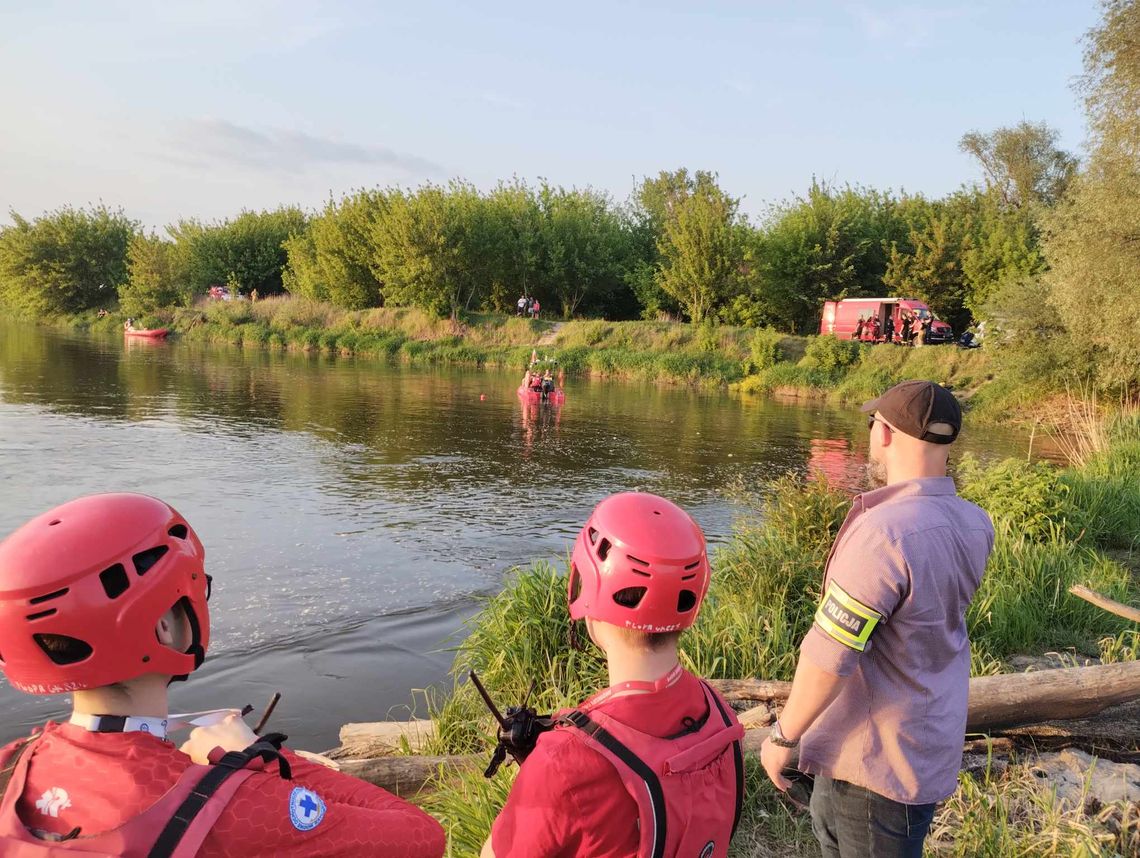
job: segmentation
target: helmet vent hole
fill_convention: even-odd
[[[112,600],[117,598],[129,588],[129,580],[127,574],[122,564],[116,564],[101,572],[99,577],[107,597]]]
[[[168,530],[168,534],[171,536],[184,541],[188,535],[188,529],[186,525],[182,524],[178,524],[173,526]]]
[[[678,596],[677,609],[679,613],[685,613],[693,610],[697,603],[697,596],[692,590],[681,590]]]
[[[44,633],[33,635],[33,639],[45,654],[57,665],[68,665],[80,662],[89,657],[93,651],[90,645],[79,639],[64,635]]]
[[[135,554],[132,558],[135,569],[138,575],[144,575],[169,549],[164,544]]]
[[[684,567],[685,571],[689,571],[695,569],[700,565],[701,561],[699,559],[689,564]]]
[[[632,562],[639,564],[643,566],[648,566],[649,564],[645,561],[631,555],[626,554],[627,558]]]
[[[598,531],[592,527],[588,529],[588,537],[591,545],[596,545],[598,537]]]
[[[597,557],[601,561],[605,561],[612,546],[612,544],[607,538],[603,538],[597,543],[596,550]]]
[[[572,604],[579,598],[582,588],[582,580],[575,565],[571,565],[571,574],[569,590],[570,596],[569,600]]]
[[[691,574],[682,576],[680,580],[685,581],[691,580],[697,577],[696,572]]]
[[[62,588],[62,589],[45,594],[40,596],[34,597],[29,600],[29,605],[36,605],[63,596],[69,592],[69,588]]]
[[[48,523],[48,526],[55,526],[60,524],[62,520],[58,519],[54,519]]]
[[[31,614],[26,617],[26,621],[32,621],[56,614],[58,609],[52,608],[46,610]]]
[[[616,591],[613,595],[613,601],[618,605],[629,608],[636,608],[641,602],[647,592],[647,587],[627,587]]]

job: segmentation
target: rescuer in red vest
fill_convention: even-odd
[[[442,828],[425,813],[381,789],[313,763],[281,747],[282,735],[256,736],[234,711],[179,718],[169,715],[167,685],[200,667],[209,643],[210,576],[204,572],[204,548],[187,522],[165,502],[139,494],[102,494],[77,499],[31,520],[0,543],[0,665],[12,686],[32,694],[71,694],[74,711],[66,723],[49,723],[31,737],[0,748],[0,856],[38,856],[326,856],[382,855],[397,858],[441,858],[445,847]],[[166,734],[186,725],[200,724],[180,750]]]
[[[651,494],[627,493],[610,496],[596,507],[574,544],[569,587],[570,620],[584,620],[590,638],[606,655],[611,685],[572,710],[555,715],[556,728],[542,734],[520,768],[508,799],[482,851],[482,858],[635,858],[724,858],[739,817],[743,793],[742,729],[730,707],[707,684],[680,667],[677,643],[682,631],[694,623],[709,584],[710,572],[703,533],[689,515],[671,502]]]

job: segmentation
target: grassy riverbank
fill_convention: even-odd
[[[533,349],[556,357],[567,373],[719,387],[741,379],[751,331],[741,328],[662,322],[547,321],[492,314],[470,314],[457,323],[411,308],[381,308],[354,312],[302,298],[281,297],[258,301],[212,302],[199,307],[170,309],[135,321],[139,327],[168,327],[186,340],[274,350],[316,352],[383,359],[410,364],[447,364],[525,369]],[[124,318],[114,313],[100,319],[89,313],[65,318],[63,324],[73,329],[112,333],[120,330]]]
[[[413,365],[447,364],[520,370],[528,364],[533,349],[556,358],[568,374],[720,388],[727,386],[744,395],[773,395],[824,400],[839,404],[862,401],[907,378],[927,378],[948,385],[969,405],[977,422],[1037,422],[1046,404],[1061,391],[1022,384],[1001,371],[991,352],[946,346],[915,348],[864,345],[827,338],[784,335],[773,330],[672,322],[580,320],[562,322],[524,319],[498,314],[470,314],[455,323],[414,308],[381,308],[354,312],[307,299],[285,296],[258,301],[212,302],[193,308],[173,308],[135,321],[141,327],[168,327],[185,340],[247,348],[356,356]],[[101,319],[88,313],[59,318],[58,323],[72,329],[117,336],[124,318],[113,313]]]
[[[1135,659],[1140,653],[1137,627],[1066,594],[1070,584],[1081,583],[1126,602],[1140,599],[1137,575],[1118,559],[1135,549],[1140,527],[1140,414],[1118,418],[1074,467],[1062,469],[1010,459],[988,469],[967,461],[959,471],[961,493],[987,507],[996,522],[997,542],[985,579],[968,613],[975,675],[1003,672],[1012,656],[1069,648],[1107,662]],[[847,498],[820,481],[802,483],[787,479],[776,484],[755,510],[747,510],[729,543],[715,554],[712,586],[698,623],[681,638],[685,666],[706,676],[792,679],[799,641],[811,623],[826,554],[847,506]],[[489,599],[457,651],[456,678],[476,668],[493,695],[504,703],[521,700],[532,677],[540,678],[534,701],[541,712],[572,704],[605,684],[603,663],[593,652],[576,653],[566,646],[565,570],[540,563],[515,572],[504,591]],[[1085,808],[1060,808],[1026,770],[1015,767],[1010,773],[976,778],[963,774],[959,793],[941,809],[934,839],[943,854],[958,856],[1091,855],[1129,854],[1136,822],[1113,829],[1113,813],[1085,816]],[[448,828],[453,856],[475,856],[508,790],[513,767],[486,781],[479,774],[445,779],[425,804]],[[749,764],[747,813],[733,855],[814,854],[807,820],[787,810],[752,759]],[[487,752],[491,742],[489,718],[469,685],[463,683],[434,713],[439,731],[434,753]]]

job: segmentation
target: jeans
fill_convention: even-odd
[[[816,775],[810,806],[814,833],[820,844],[823,858],[921,858],[923,843],[931,825],[935,804],[907,805],[847,782]]]

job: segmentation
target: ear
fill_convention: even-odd
[[[172,621],[172,617],[167,613],[160,619],[156,625],[155,631],[158,642],[164,646],[173,647],[174,643],[174,631]]]

